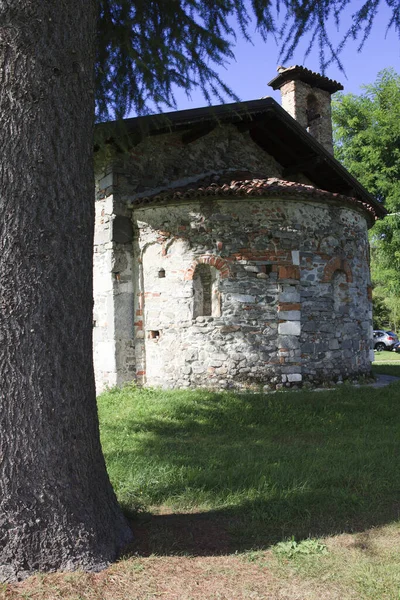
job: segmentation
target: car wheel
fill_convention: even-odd
[[[384,343],[383,342],[379,342],[373,347],[379,352],[380,352],[387,349]]]

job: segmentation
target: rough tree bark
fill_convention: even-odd
[[[99,569],[109,562],[130,539],[131,533],[117,503],[107,475],[99,441],[91,347],[93,207],[92,133],[94,109],[93,84],[96,0],[0,0],[0,402],[0,580],[21,579],[36,570],[72,569],[76,568]]]

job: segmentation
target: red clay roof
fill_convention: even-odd
[[[237,198],[276,196],[280,197],[285,196],[309,199],[324,200],[334,200],[360,207],[371,215],[374,222],[378,217],[374,206],[353,197],[320,189],[311,185],[275,178],[266,178],[259,174],[246,171],[236,171],[222,174],[212,174],[204,178],[181,187],[171,188],[145,196],[136,197],[131,203],[136,206],[156,204],[170,201],[174,202],[205,197],[217,197],[221,198],[233,196]]]

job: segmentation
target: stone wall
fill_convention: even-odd
[[[194,140],[183,132],[169,133],[146,138],[134,147],[129,156],[119,162],[114,169],[115,176],[114,189],[121,201],[130,202],[133,197],[138,198],[155,193],[169,186],[179,186],[195,181],[209,173],[225,172],[229,170],[246,170],[255,173],[261,173],[266,177],[281,177],[283,168],[274,158],[262,150],[252,139],[248,131],[240,132],[236,126],[229,124],[215,127],[212,131]]]
[[[284,197],[186,200],[162,205],[128,207],[133,200],[197,181],[210,173],[244,170],[282,179],[282,167],[251,140],[250,134],[231,125],[216,126],[205,135],[190,130],[148,137],[136,145],[129,157],[118,161],[111,172],[100,177],[97,191],[94,266],[94,353],[97,389],[133,380],[149,385],[168,387],[204,386],[209,387],[288,386],[367,374],[370,370],[371,316],[367,226],[363,212],[342,202]]]
[[[149,385],[168,387],[232,387],[296,385],[305,381],[336,380],[370,373],[371,321],[367,228],[364,216],[355,209],[331,203],[269,198],[264,200],[245,199],[211,200],[134,209],[135,233],[135,252],[138,259],[138,283],[135,306],[136,354],[142,358],[138,368],[138,379]],[[196,288],[195,276],[197,264],[207,264],[217,272],[219,314],[194,317]]]
[[[97,175],[94,259],[94,359],[97,391],[138,378],[143,380],[146,367],[145,346],[140,340],[140,330],[134,337],[134,322],[140,322],[141,310],[140,302],[134,306],[134,297],[142,297],[144,281],[135,254],[139,249],[132,247],[132,237],[125,238],[118,235],[118,229],[126,232],[128,219],[132,227],[132,215],[128,207],[133,197],[139,197],[166,187],[181,185],[198,179],[208,173],[240,168],[263,173],[268,176],[281,176],[282,168],[273,158],[264,152],[252,140],[248,132],[241,132],[233,125],[216,126],[205,135],[193,135],[190,129],[186,132],[169,133],[144,138],[130,153],[119,160],[114,160],[113,167]]]
[[[98,178],[96,194],[96,205],[94,251],[94,295],[93,328],[94,362],[97,393],[105,388],[135,379],[136,375],[134,348],[134,330],[133,297],[134,291],[132,233],[131,215],[124,203],[119,202],[113,194],[113,173]]]

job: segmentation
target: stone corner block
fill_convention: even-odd
[[[301,334],[301,325],[300,321],[285,321],[278,324],[278,331],[279,335],[292,335],[297,336]]]
[[[283,320],[284,319],[288,320],[289,321],[300,321],[301,315],[300,311],[296,310],[280,310],[279,313],[279,318]]]
[[[291,253],[292,257],[292,261],[293,265],[298,266],[300,265],[300,252],[297,250],[292,250]]]
[[[302,375],[297,373],[292,373],[294,374],[288,374],[287,377],[288,382],[294,383],[295,382],[301,382],[302,380]]]

